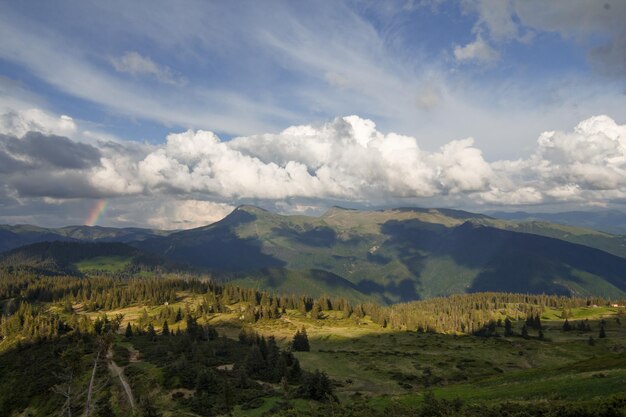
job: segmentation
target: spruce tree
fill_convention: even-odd
[[[132,327],[130,321],[127,325],[125,332],[125,337],[127,338],[131,338],[133,335]]]
[[[297,331],[293,338],[292,345],[292,349],[295,351],[310,351],[310,347],[307,334],[304,326],[301,331]]]
[[[150,340],[154,341],[156,338],[156,333],[154,327],[152,323],[149,323],[148,326],[147,331],[147,335]]]
[[[316,320],[322,318],[322,309],[320,305],[316,302],[315,302],[312,307],[311,314],[311,318]]]
[[[167,320],[165,320],[163,324],[162,333],[163,336],[169,336],[170,334],[169,326]]]
[[[571,326],[568,320],[566,318],[563,324],[562,329],[564,331],[569,331],[571,330]]]
[[[504,324],[505,330],[504,335],[507,337],[513,336],[514,334],[512,328],[512,324],[509,318],[507,317],[505,320]]]

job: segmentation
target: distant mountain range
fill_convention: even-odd
[[[133,242],[166,235],[171,232],[157,230],[137,228],[116,228],[96,226],[70,226],[59,228],[46,228],[30,225],[0,225],[0,252],[2,252],[25,245],[39,242],[50,241],[83,242],[87,241],[94,242]]]
[[[19,228],[30,230],[29,238],[36,239],[33,229],[42,230],[41,237],[49,240],[55,236],[80,241],[116,240],[141,253],[157,255],[160,259],[212,273],[217,277],[241,284],[269,289],[282,293],[340,295],[359,301],[374,300],[390,303],[468,292],[493,291],[591,295],[622,297],[626,296],[626,237],[543,221],[517,222],[457,210],[405,208],[379,211],[358,211],[336,207],[319,217],[279,215],[253,206],[241,206],[221,221],[199,228],[174,232],[165,232],[137,229],[86,228],[80,234],[50,234],[58,229]],[[14,263],[22,249],[15,249],[3,258]],[[3,246],[14,246],[20,242],[0,237]],[[20,236],[10,227],[4,227],[5,232]],[[100,265],[108,255],[104,254],[96,265]],[[33,245],[27,248],[32,258]],[[138,256],[130,252],[124,256]]]
[[[626,213],[616,210],[599,210],[597,211],[574,211],[554,213],[530,213],[521,211],[513,212],[490,212],[488,214],[496,218],[520,221],[538,220],[568,225],[588,228],[615,234],[626,234]]]

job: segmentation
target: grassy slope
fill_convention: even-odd
[[[358,393],[371,397],[374,405],[387,404],[391,401],[420,402],[426,386],[430,386],[438,396],[447,398],[515,400],[566,398],[571,399],[585,399],[617,392],[626,392],[626,360],[623,355],[626,348],[626,323],[618,324],[615,318],[620,309],[608,307],[586,307],[572,310],[573,317],[570,322],[587,318],[591,322],[592,332],[561,332],[560,311],[548,309],[542,317],[546,341],[536,340],[537,331],[530,330],[531,339],[526,340],[519,337],[486,339],[464,335],[424,334],[394,331],[377,326],[366,318],[357,322],[353,319],[344,319],[341,312],[327,312],[323,320],[314,320],[296,311],[289,311],[282,320],[263,320],[251,326],[256,331],[266,335],[274,335],[280,344],[286,345],[298,328],[306,327],[311,344],[311,351],[296,353],[304,369],[322,369],[338,383],[337,392],[345,401]],[[236,338],[242,324],[238,318],[239,305],[232,305],[233,313],[211,315],[207,320],[223,334]],[[108,313],[124,313],[126,320],[134,321],[141,315],[144,307],[134,307]],[[181,294],[181,300],[172,307],[192,306],[199,302],[199,297]],[[603,317],[606,321],[607,339],[598,339],[599,321]],[[149,315],[156,315],[162,307],[147,308]],[[595,339],[595,346],[588,346],[589,335]],[[514,323],[514,330],[519,333],[522,323]],[[184,322],[169,327],[184,329]]]
[[[173,257],[175,261],[198,265],[214,271],[223,271],[242,282],[254,282],[263,288],[291,292],[295,288],[305,287],[313,296],[338,292],[356,300],[371,297],[384,304],[462,292],[494,290],[498,291],[591,294],[618,296],[626,294],[625,277],[618,271],[626,268],[611,267],[604,269],[590,266],[621,263],[622,258],[598,262],[589,260],[597,253],[582,246],[574,247],[571,243],[594,245],[623,256],[620,238],[606,234],[563,226],[537,223],[524,225],[459,211],[440,209],[399,209],[380,211],[361,211],[333,208],[321,217],[283,216],[250,206],[242,206],[220,222],[201,228],[175,233],[166,238],[150,240],[137,246]],[[320,279],[321,275],[311,271],[330,271],[337,279]]]
[[[97,271],[103,271],[111,273],[117,273],[122,271],[128,267],[132,262],[133,257],[119,256],[97,256],[99,257],[90,258],[74,263],[74,265],[79,272],[86,273]]]
[[[344,318],[342,312],[326,312],[323,320],[315,320],[295,310],[289,311],[281,320],[263,320],[252,325],[241,323],[238,312],[243,305],[232,304],[230,313],[212,314],[199,320],[216,326],[220,334],[236,339],[242,325],[267,336],[275,335],[280,345],[286,346],[297,329],[306,327],[312,351],[295,353],[305,370],[321,369],[328,373],[336,383],[337,394],[343,402],[349,402],[355,396],[363,397],[374,407],[384,407],[398,401],[407,404],[420,404],[425,389],[432,389],[439,398],[462,398],[468,401],[539,401],[556,399],[581,400],[626,392],[626,323],[617,324],[618,312],[625,321],[624,309],[609,307],[588,307],[572,309],[570,322],[589,318],[593,330],[589,333],[562,332],[561,310],[547,309],[542,316],[546,341],[536,340],[537,331],[531,330],[531,340],[526,340],[519,337],[486,339],[464,335],[426,334],[390,330],[374,324],[367,318],[360,320]],[[176,403],[171,400],[171,392],[149,386],[163,379],[160,368],[142,359],[140,350],[126,369],[135,390],[150,390],[157,394],[157,402],[165,411],[164,416],[177,416]],[[107,312],[109,316],[124,314],[123,330],[127,322],[136,322],[145,309],[150,316],[156,316],[165,306],[147,307],[136,306]],[[169,306],[175,308],[193,308],[201,302],[201,296],[187,293],[179,293],[177,302]],[[277,402],[278,398],[266,398],[259,408],[251,410],[236,409],[235,415],[260,415]],[[116,340],[117,351],[130,350],[136,351],[137,347],[120,336]],[[603,317],[606,321],[607,339],[598,339],[599,320]],[[82,313],[80,305],[74,305],[76,311],[95,318],[102,313]],[[183,321],[169,326],[171,330],[185,329]],[[63,316],[61,304],[49,307]],[[595,338],[596,346],[589,346],[587,342],[590,335]],[[310,405],[300,400],[297,405],[306,410]],[[514,330],[519,333],[522,323],[514,323]],[[160,332],[160,323],[156,322],[156,329]]]
[[[483,220],[480,223],[503,229],[555,238],[599,249],[617,256],[626,257],[626,236],[619,235],[615,235],[591,229],[542,221],[511,221],[491,219]]]

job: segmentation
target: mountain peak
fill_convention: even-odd
[[[268,211],[264,209],[257,206],[243,204],[245,205],[241,205],[237,206],[233,212],[238,212],[236,211],[242,212],[246,212],[252,214],[264,213],[268,213]]]

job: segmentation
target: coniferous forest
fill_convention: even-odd
[[[238,415],[470,415],[619,415],[626,402],[618,383],[626,374],[621,322],[624,318],[624,300],[504,293],[476,293],[384,306],[373,303],[357,303],[341,297],[272,293],[216,281],[202,275],[163,273],[140,276],[100,272],[83,276],[39,275],[27,269],[4,268],[0,281],[1,316],[0,323],[2,378],[0,384],[0,415],[91,415],[95,416]],[[536,384],[559,383],[563,372],[570,378],[586,374],[574,387],[564,386],[562,398],[547,389],[536,392]],[[506,378],[528,378],[527,387],[513,387],[509,393],[483,398],[495,386],[513,382]],[[576,391],[589,389],[603,394],[577,398]],[[465,391],[474,384],[486,384],[485,390]],[[390,364],[411,363],[412,370]]]

